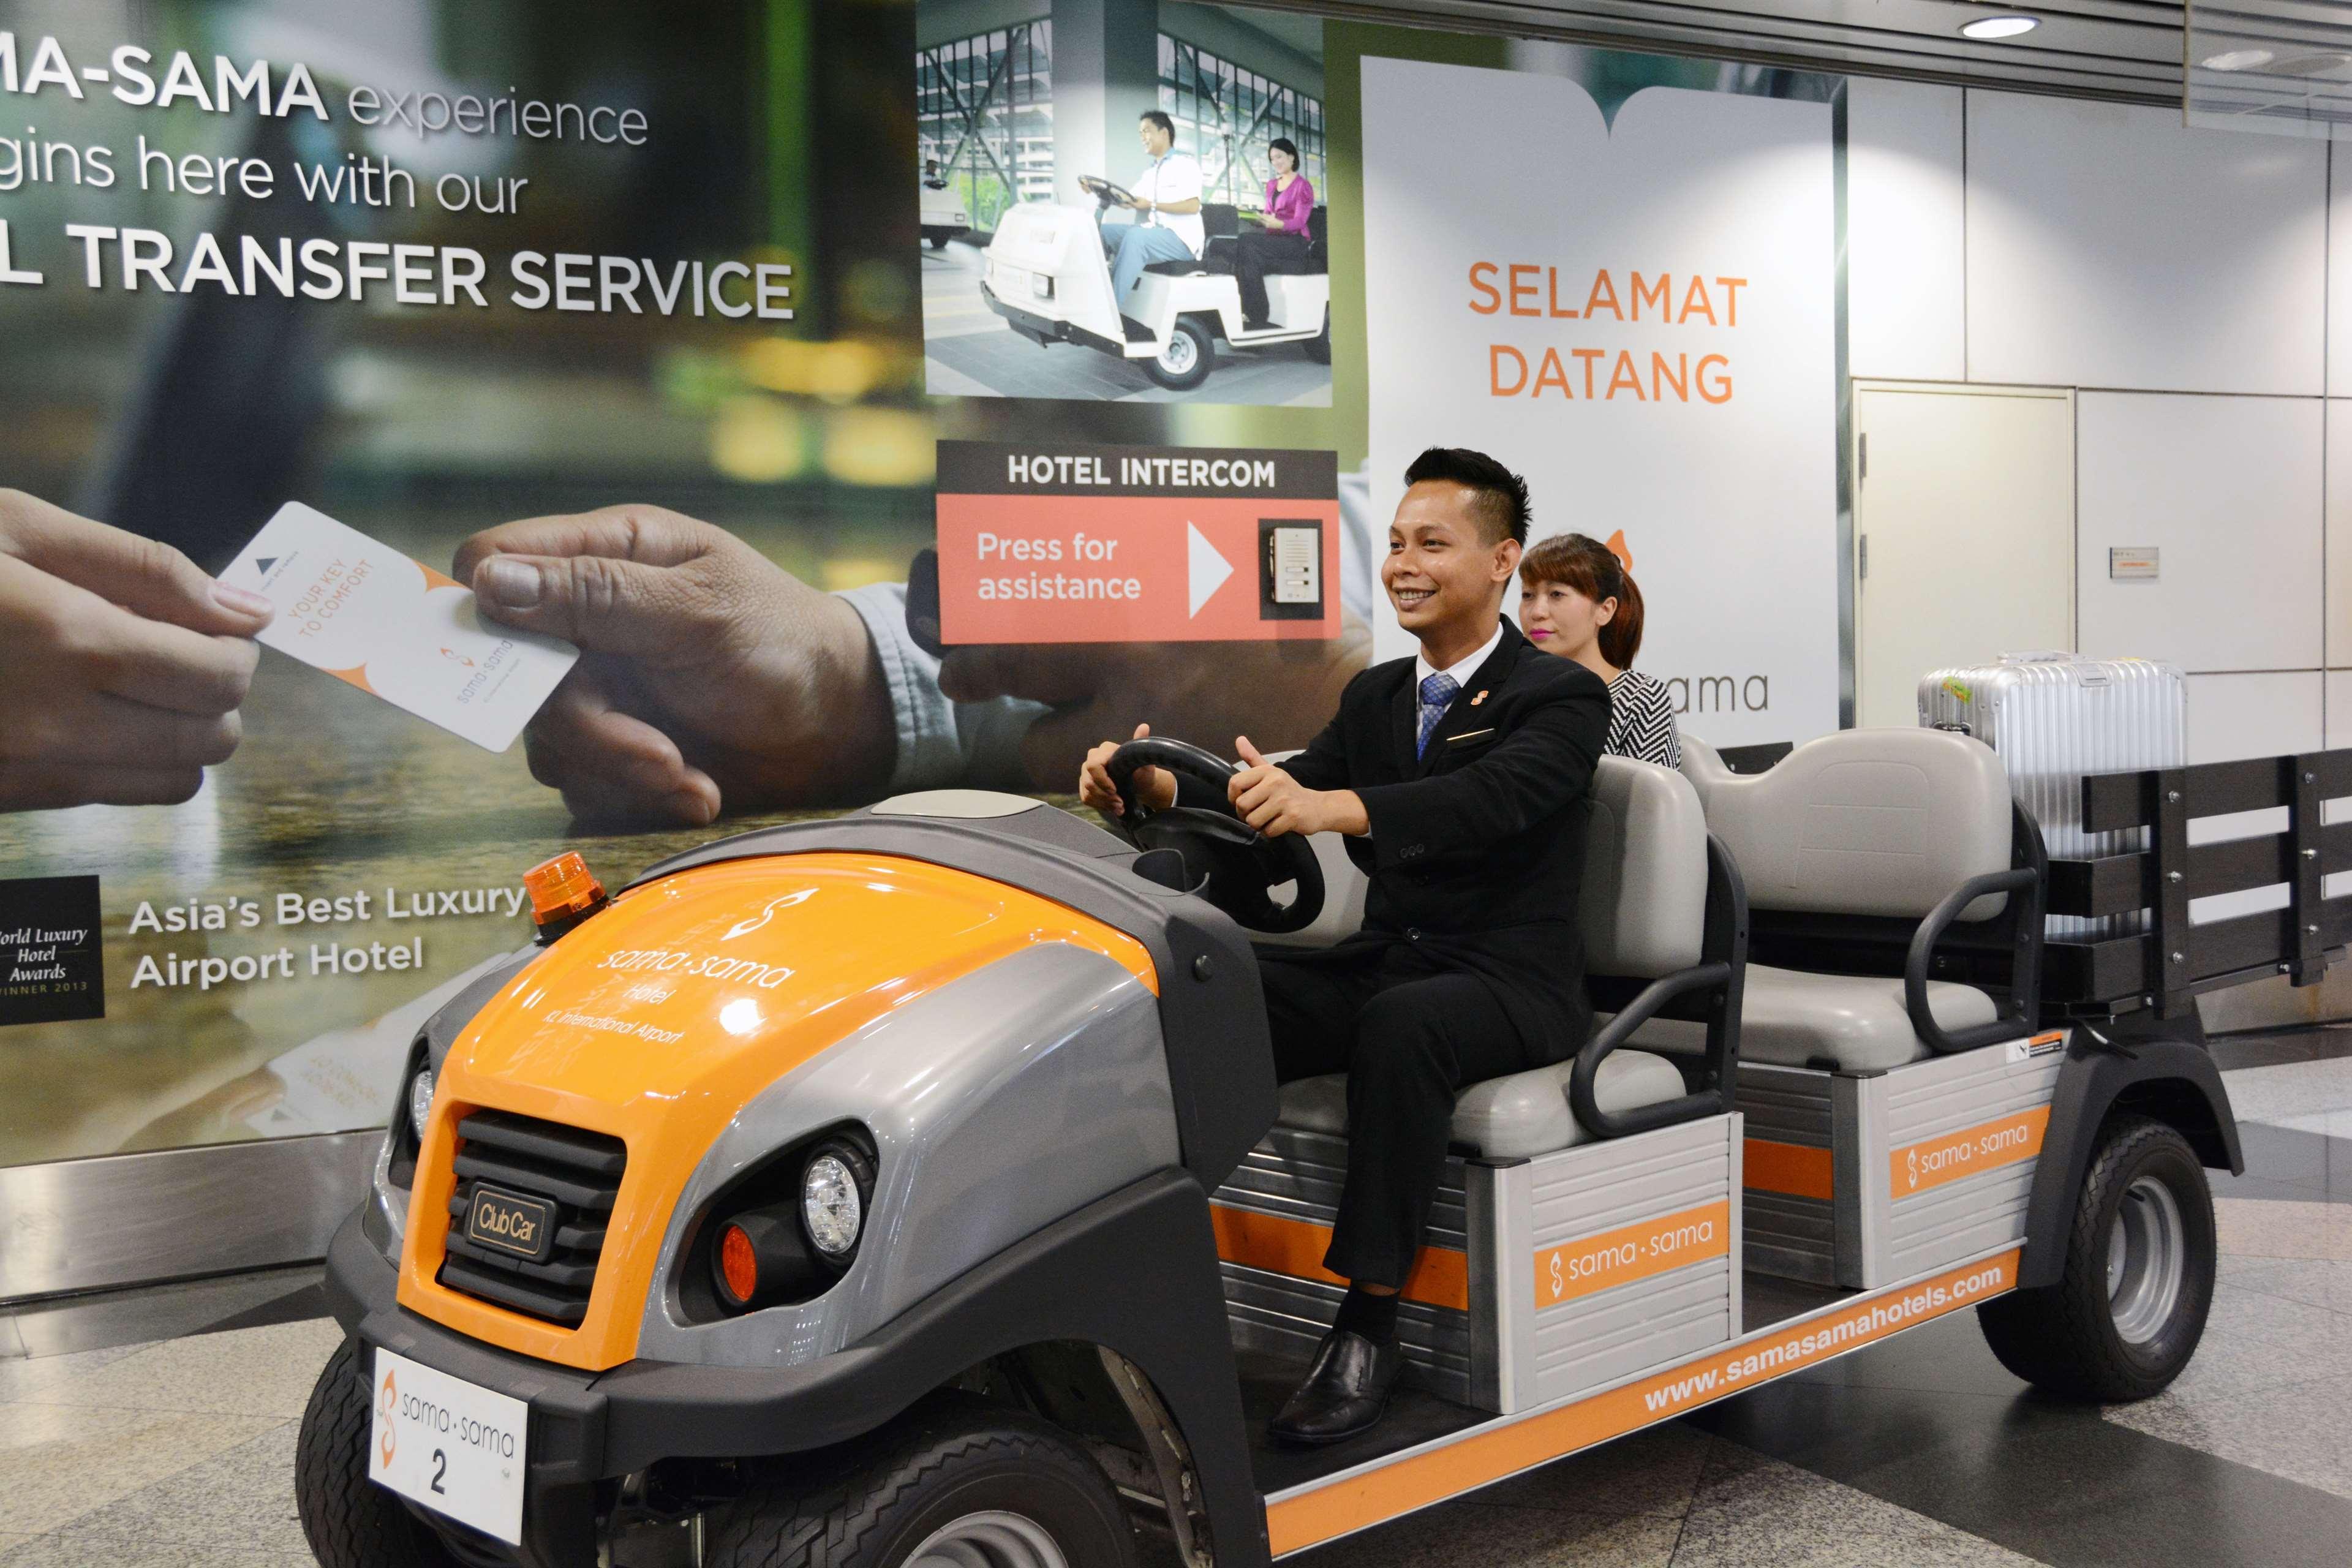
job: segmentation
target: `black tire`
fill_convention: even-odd
[[[958,1396],[929,1403],[872,1437],[818,1460],[780,1459],[738,1498],[708,1517],[704,1568],[897,1568],[943,1527],[982,1512],[1016,1516],[1047,1533],[1070,1568],[1134,1568],[1135,1541],[1118,1497],[1098,1467],[1059,1430],[1024,1415]]]
[[[950,242],[950,237],[942,235],[925,235],[925,241],[933,250],[944,250]]]
[[[1170,340],[1160,355],[1139,362],[1152,381],[1166,389],[1187,392],[1203,384],[1215,363],[1214,336],[1206,326],[1192,316],[1178,318]]]
[[[1327,307],[1322,327],[1317,337],[1303,342],[1300,346],[1309,362],[1321,365],[1328,365],[1331,361],[1330,329],[1330,315]]]
[[[299,1520],[312,1552],[322,1568],[462,1568],[460,1562],[394,1494],[367,1479],[373,1409],[353,1342],[348,1340],[335,1352],[314,1386],[299,1427],[295,1489]]]
[[[2217,1270],[2216,1232],[2210,1194],[2200,1161],[2184,1137],[2169,1125],[2132,1114],[2110,1118],[2085,1176],[2068,1233],[2063,1273],[2057,1285],[2011,1293],[1979,1307],[1979,1324],[1995,1355],[2011,1372],[2049,1393],[2077,1400],[2113,1403],[2145,1399],[2163,1391],[2185,1368],[2200,1343],[2211,1303]],[[2139,1280],[2151,1277],[2147,1260],[2161,1249],[2128,1237],[2173,1225],[2179,1252],[2177,1290],[2140,1294]],[[2137,1205],[2118,1244],[2119,1215],[2127,1203]],[[2112,1247],[2123,1253],[2120,1289],[2114,1281]]]

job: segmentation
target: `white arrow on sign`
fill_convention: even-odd
[[[1194,616],[1233,574],[1234,567],[1206,539],[1194,525],[1188,521],[1188,560],[1190,592],[1189,618]]]

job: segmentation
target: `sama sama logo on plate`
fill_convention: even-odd
[[[0,1026],[104,1017],[100,879],[94,875],[0,879]]]
[[[555,1212],[551,1203],[486,1187],[477,1187],[469,1204],[466,1233],[468,1241],[536,1261],[544,1261],[552,1249]]]

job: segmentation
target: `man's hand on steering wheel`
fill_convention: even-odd
[[[1080,798],[1109,818],[1112,828],[1148,854],[1171,852],[1181,858],[1182,879],[1161,884],[1196,893],[1249,930],[1274,935],[1303,930],[1316,920],[1325,900],[1325,884],[1318,860],[1302,826],[1267,831],[1244,820],[1232,796],[1217,807],[1178,805],[1178,774],[1214,786],[1234,778],[1234,764],[1188,743],[1151,737],[1148,724],[1139,724],[1133,740],[1102,743],[1089,752],[1081,769]],[[1267,767],[1244,738],[1240,748],[1255,765],[1252,773],[1287,782],[1287,775]],[[1328,795],[1301,791],[1298,795],[1318,804],[1357,800],[1349,791]],[[1287,904],[1275,904],[1270,894],[1286,884],[1295,889]],[[1345,816],[1327,805],[1313,808],[1317,816]]]
[[[1116,825],[1123,816],[1125,805],[1107,767],[1122,742],[1106,742],[1089,750],[1082,764],[1079,789],[1082,804],[1092,806]],[[1171,808],[1178,799],[1175,775],[1161,768],[1147,766],[1137,769],[1130,782],[1145,806],[1157,811]],[[1151,733],[1149,723],[1138,724],[1133,739],[1145,739]]]
[[[1104,205],[1131,208],[1139,208],[1140,205],[1136,197],[1123,188],[1099,176],[1085,175],[1078,178],[1077,184],[1084,194],[1093,196]]]
[[[1270,838],[1288,834],[1307,835],[1326,830],[1358,835],[1370,831],[1362,800],[1351,790],[1318,791],[1307,788],[1279,766],[1266,761],[1245,735],[1236,738],[1237,752],[1245,765],[1233,775],[1228,784],[1228,797],[1238,818]]]

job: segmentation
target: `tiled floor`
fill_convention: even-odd
[[[2221,1044],[2250,1163],[2245,1177],[2217,1182],[2222,1275],[2206,1341],[2189,1372],[2167,1394],[2140,1405],[2088,1410],[2041,1398],[1998,1367],[1965,1313],[1612,1446],[1306,1554],[1301,1568],[1797,1568],[1889,1564],[2344,1564],[2352,1562],[2352,1029]],[[310,1384],[338,1339],[310,1270],[289,1270],[0,1313],[0,1568],[283,1568],[310,1563],[290,1495],[295,1427]]]

